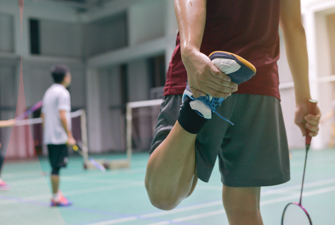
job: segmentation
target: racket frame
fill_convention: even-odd
[[[88,156],[88,154],[87,147],[83,145],[81,141],[78,141],[76,145],[78,148],[78,150],[73,150],[79,154],[84,158],[84,162],[89,162],[95,167],[102,172],[105,172],[106,170],[103,165],[102,165],[92,158],[93,157]]]
[[[26,111],[20,115],[16,117],[17,120],[21,120],[25,118],[37,110],[42,107],[43,103],[43,101],[39,101]]]
[[[284,219],[285,213],[287,209],[290,205],[296,205],[302,209],[306,215],[309,221],[310,225],[313,225],[311,218],[309,214],[305,208],[299,203],[293,202],[291,202],[286,205],[282,214],[281,225],[284,225]]]

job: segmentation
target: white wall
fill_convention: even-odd
[[[128,11],[129,15],[128,20],[129,18],[129,39],[130,45],[134,45],[139,44],[164,36],[165,30],[165,16],[166,12],[165,1],[159,0],[161,1],[153,0],[145,0],[147,1],[142,1],[137,4],[131,6]]]
[[[320,78],[329,76],[334,75],[332,72],[332,56],[330,50],[330,42],[335,40],[329,40],[327,21],[327,13],[320,12],[315,14],[316,22],[316,29],[317,51],[317,56],[318,60],[317,65],[317,69],[318,77]],[[332,83],[328,82],[324,83],[318,83],[319,105],[324,116],[330,110],[332,109],[332,105],[331,105],[334,94],[334,87]],[[331,122],[329,122],[321,125],[321,136],[322,146],[326,147],[331,134]]]
[[[0,52],[10,52],[10,53],[14,52],[14,27],[14,19],[13,15],[2,13],[0,15]]]
[[[100,112],[102,135],[102,151],[119,151],[125,149],[124,142],[124,133],[121,131],[124,131],[124,116],[122,115],[121,104],[121,95],[119,68],[115,67],[109,69],[99,70],[100,94],[100,99],[101,103]]]
[[[150,96],[149,95],[150,91],[149,86],[149,79],[147,67],[147,62],[144,58],[139,60],[128,63],[128,95],[129,99],[128,99],[130,102],[135,101],[148,100]]]
[[[42,19],[44,20],[40,20],[40,49],[41,55],[53,56],[70,57],[74,57],[81,58],[83,54],[83,45],[82,40],[83,38],[82,33],[82,29],[81,25],[77,23],[63,22],[47,20]]]
[[[119,14],[105,18],[89,23],[84,24],[84,40],[85,45],[83,46],[85,53],[87,57],[96,55],[110,51],[122,48],[127,46],[127,19],[125,13],[119,13]]]
[[[120,72],[118,67],[114,67],[109,70],[109,80],[108,85],[109,83],[108,91],[109,89],[109,105],[108,103],[109,111],[108,110],[109,115],[107,116],[110,120],[109,126],[110,130],[111,128],[110,133],[106,133],[112,141],[110,149],[117,150],[125,150],[125,117],[122,113],[121,107],[121,90],[120,83],[121,85],[120,78]]]

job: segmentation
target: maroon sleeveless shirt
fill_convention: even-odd
[[[205,29],[201,47],[201,52],[207,55],[214,51],[218,50],[231,52],[239,55],[249,61],[256,67],[257,71],[256,75],[250,80],[240,85],[237,93],[274,96],[280,100],[279,87],[279,82],[277,62],[279,58],[279,22],[280,0],[207,0],[207,12]],[[167,73],[164,95],[173,95],[182,94],[185,88],[187,80],[187,74],[181,58],[180,45],[180,38],[178,33],[175,48]]]

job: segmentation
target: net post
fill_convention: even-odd
[[[88,141],[87,137],[87,133],[86,118],[86,113],[84,109],[82,109],[81,112],[80,121],[81,119],[81,135],[84,153],[84,161],[87,162],[88,162],[88,158],[87,139]]]
[[[127,133],[126,140],[126,144],[127,160],[129,164],[129,168],[130,166],[131,159],[132,153],[132,109],[129,103],[127,103],[126,108],[126,135]]]

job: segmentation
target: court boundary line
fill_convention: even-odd
[[[210,212],[194,215],[190,216],[182,217],[175,219],[160,222],[151,224],[147,224],[150,225],[160,225],[173,224],[175,223],[187,221],[200,218],[203,218],[215,215],[224,214],[226,213],[224,209],[220,209],[222,210],[218,210]],[[260,202],[260,206],[263,206],[272,204],[285,201],[289,201],[293,199],[298,199],[300,195],[299,193],[293,195],[279,198],[262,201]],[[335,186],[331,187],[330,187],[312,191],[306,192],[304,193],[304,197],[308,197],[326,193],[329,192],[335,191]],[[110,225],[108,224],[103,224],[106,225]]]
[[[205,208],[215,206],[220,204],[221,205],[222,204],[222,200],[217,200],[219,201],[215,201],[207,203],[184,207],[175,209],[171,211],[165,211],[146,214],[144,214],[137,216],[131,216],[132,220],[128,220],[125,222],[134,221],[140,218],[140,220],[150,218],[174,214],[182,212],[191,211],[197,209]],[[300,189],[301,185],[294,185],[292,186],[280,188],[273,190],[269,190],[264,193],[260,193],[262,197],[272,195],[285,193],[287,191],[291,191],[296,189]],[[314,187],[335,183],[335,178],[330,178],[332,179],[320,180],[322,181],[317,181],[306,183],[305,188]],[[88,224],[91,225],[105,225],[121,223],[123,222],[113,222],[119,220],[117,219],[113,219],[115,220],[100,221],[102,222],[92,223]],[[291,196],[295,196],[300,194],[295,194]],[[335,191],[335,187],[334,185],[334,189]],[[267,201],[269,200],[265,200],[263,201]],[[304,192],[307,193],[309,192]],[[280,197],[283,198],[285,197]],[[126,218],[121,218],[124,219]]]

